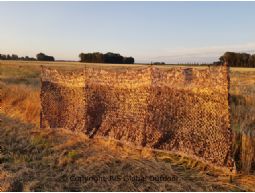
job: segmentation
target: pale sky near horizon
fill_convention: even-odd
[[[163,61],[167,63],[196,62],[211,62],[216,60],[226,51],[230,51],[255,53],[255,2],[0,2],[0,53],[4,54],[15,53],[21,56],[34,56],[40,52],[54,56],[59,60],[78,60],[79,53],[84,52],[117,52],[124,56],[133,56],[137,62]]]

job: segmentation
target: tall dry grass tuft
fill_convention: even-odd
[[[8,87],[5,83],[1,83],[0,85],[1,89],[1,111],[5,113],[7,115],[11,117],[18,118],[19,120],[34,124],[39,125],[40,117],[40,93],[39,91],[27,86],[23,85],[8,85]]]
[[[255,141],[255,72],[235,71],[231,72],[231,86],[230,90],[231,94],[231,118],[233,133],[233,146],[234,156],[237,164],[237,168],[245,173],[249,173],[255,171],[255,157],[254,153],[255,145],[254,141]]]
[[[249,174],[252,169],[253,171],[255,164],[254,166],[255,162],[255,136],[253,131],[249,129],[246,129],[248,130],[242,132],[242,146],[241,159],[242,171],[247,174]]]

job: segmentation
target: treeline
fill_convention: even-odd
[[[16,54],[10,54],[12,55],[8,54],[6,55],[4,54],[0,54],[0,60],[15,60],[30,61],[55,61],[54,57],[53,56],[49,56],[42,53],[40,53],[36,55],[36,58],[26,56],[24,57],[20,57]]]
[[[165,62],[151,62],[151,65],[165,65]]]
[[[115,53],[113,53],[109,52],[105,54],[99,52],[95,52],[93,53],[80,53],[79,56],[81,62],[94,63],[104,63],[121,64],[134,64],[135,61],[133,57],[123,57],[122,55]]]
[[[232,67],[255,67],[255,54],[251,55],[251,54],[244,53],[226,52],[224,55],[219,58],[220,62],[217,62],[222,64],[226,62],[227,63]]]
[[[27,56],[23,57],[19,57],[19,56],[15,54],[13,54],[9,55],[11,54],[4,55],[6,54],[0,54],[0,60],[16,60],[31,61],[35,61],[36,59],[32,57]]]

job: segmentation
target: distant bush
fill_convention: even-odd
[[[40,61],[55,61],[54,57],[52,56],[45,55],[44,53],[40,53],[36,55],[37,60]]]
[[[83,53],[79,54],[79,57],[81,62],[94,63],[105,63],[122,64],[133,64],[135,61],[133,57],[124,57],[117,53],[113,53],[109,52],[105,54],[99,53],[100,52],[96,52],[92,53]]]

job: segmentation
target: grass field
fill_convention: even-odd
[[[47,129],[39,130],[40,100],[40,64],[68,70],[81,68],[85,65],[77,62],[30,62],[0,61],[0,87],[1,91],[0,134],[0,190],[19,191],[94,191],[98,190],[105,191],[223,191],[255,191],[255,176],[252,172],[248,175],[241,173],[234,176],[224,175],[221,171],[216,171],[201,163],[179,156],[147,150],[140,150],[125,146],[117,142],[109,142],[99,139],[90,140],[85,135],[72,133],[63,129],[53,130]],[[243,136],[243,132],[250,133],[255,132],[255,69],[239,68],[232,68],[231,73],[231,108],[232,128],[234,132],[233,145],[238,169],[244,168],[246,172],[255,166],[243,164],[253,159],[250,149],[254,149],[255,145],[251,146]],[[125,65],[114,65],[88,64],[101,68],[122,69],[128,67]],[[147,176],[160,176],[165,175],[171,179],[167,181],[148,180]],[[121,180],[97,180],[101,177],[120,176]],[[145,177],[137,180],[122,180],[127,176]],[[84,176],[96,176],[99,178],[84,179]],[[135,68],[140,68],[144,65],[131,65]],[[248,152],[245,158],[241,156],[243,152]],[[162,66],[162,68],[168,68],[174,66]]]

